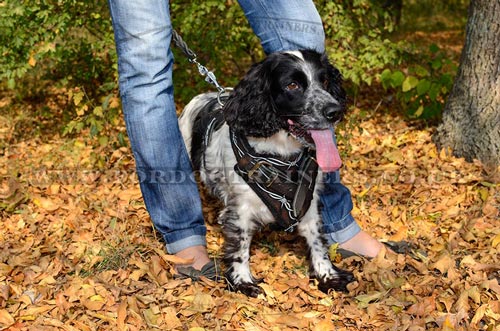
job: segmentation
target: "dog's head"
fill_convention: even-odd
[[[230,127],[246,136],[257,137],[269,137],[281,130],[287,131],[305,146],[313,148],[333,148],[331,127],[342,119],[345,112],[346,96],[342,84],[342,78],[340,73],[329,61],[326,55],[309,50],[274,53],[261,62],[254,65],[239,84],[235,88],[224,107],[225,119]],[[326,158],[331,153],[326,151]],[[336,163],[341,162],[338,156]]]
[[[290,52],[273,53],[260,63],[255,64],[237,86],[224,107],[225,118],[229,126],[247,136],[260,137],[269,137],[281,129],[290,130],[300,135],[306,134],[307,130],[316,129],[325,129],[338,122],[342,119],[345,111],[346,96],[342,86],[342,78],[340,72],[330,64],[326,55],[307,50]]]

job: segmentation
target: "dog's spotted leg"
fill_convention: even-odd
[[[249,264],[250,254],[250,247],[254,231],[256,227],[254,223],[248,220],[241,219],[239,215],[230,208],[226,208],[223,213],[223,231],[225,239],[224,262],[226,269],[225,276],[231,290],[239,291],[248,296],[257,297],[263,290],[256,284],[256,280],[251,273]]]
[[[311,218],[303,218],[299,224],[298,231],[305,238],[309,248],[309,252],[310,264],[312,276],[318,279],[318,288],[323,292],[328,293],[328,290],[333,289],[339,291],[346,291],[346,285],[355,279],[352,273],[338,268],[333,265],[328,257],[326,246],[319,230],[320,223],[318,222],[319,216],[318,214],[317,217]]]

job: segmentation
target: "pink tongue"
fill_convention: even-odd
[[[333,134],[331,130],[328,129],[324,130],[309,130],[309,133],[314,141],[316,148],[316,158],[319,165],[323,172],[333,172],[337,170],[341,167],[342,163],[338,150],[333,140]]]

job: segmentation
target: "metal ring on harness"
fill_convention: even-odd
[[[224,93],[229,92],[235,90],[231,87],[227,88],[224,88],[220,89],[217,95],[217,100],[220,106],[224,106],[224,105],[221,100],[221,97]]]

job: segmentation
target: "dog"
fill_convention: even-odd
[[[346,97],[340,72],[330,63],[326,55],[310,50],[272,53],[259,63],[253,65],[244,77],[224,100],[224,106],[219,105],[217,93],[201,94],[191,100],[179,117],[179,125],[195,171],[199,173],[202,181],[212,193],[223,201],[224,207],[220,215],[225,240],[223,261],[226,267],[225,276],[232,289],[253,297],[262,292],[249,268],[250,248],[253,234],[264,226],[276,223],[289,232],[295,228],[305,239],[309,249],[310,275],[318,280],[318,288],[324,292],[331,289],[345,291],[346,285],[354,279],[352,273],[339,269],[332,264],[327,255],[327,248],[321,233],[322,224],[319,209],[319,194],[322,188],[322,173],[337,170],[341,165],[341,160],[333,139],[333,127],[343,119],[346,107]]]

